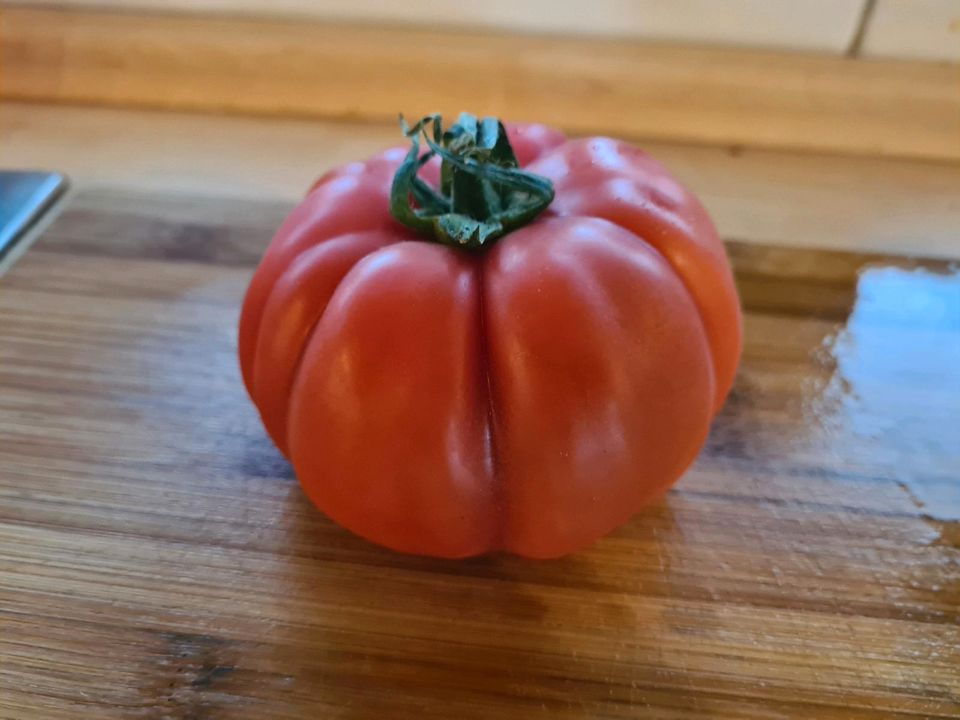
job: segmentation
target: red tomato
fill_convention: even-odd
[[[330,517],[363,537],[399,551],[447,557],[469,556],[496,550],[543,558],[569,553],[608,533],[673,484],[694,459],[733,381],[741,345],[741,316],[730,269],[721,243],[705,210],[660,164],[632,145],[605,138],[570,139],[542,125],[511,126],[508,137],[523,170],[552,180],[556,195],[550,207],[529,223],[474,251],[428,241],[390,216],[391,181],[407,154],[401,147],[336,170],[322,178],[280,228],[251,282],[240,319],[240,357],[244,380],[271,437],[291,462],[308,497]],[[439,172],[435,162],[422,170],[435,180]]]

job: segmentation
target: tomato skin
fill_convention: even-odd
[[[278,232],[251,283],[241,315],[240,358],[245,383],[273,440],[290,459],[307,496],[333,519],[365,538],[402,552],[459,558],[499,550],[546,559],[575,551],[612,530],[673,484],[695,457],[731,385],[740,353],[742,319],[725,252],[703,207],[655,161],[629,145],[602,138],[569,141],[545,126],[511,127],[511,141],[523,166],[554,181],[557,198],[539,219],[501,238],[487,251],[473,253],[422,240],[388,216],[389,186],[404,151],[395,149],[323,177]],[[433,181],[436,166],[423,174]]]
[[[471,256],[437,244],[413,241],[388,246],[360,261],[338,288],[307,346],[293,395],[289,418],[291,455],[296,473],[308,495],[334,519],[370,539],[406,552],[460,556],[479,554],[494,547],[497,518],[479,318],[480,268]]]
[[[511,234],[492,249],[486,267],[485,303],[494,414],[494,440],[503,490],[506,531],[501,540],[506,549],[526,556],[551,557],[573,551],[626,521],[643,503],[667,489],[694,458],[706,435],[712,415],[713,377],[707,340],[695,306],[681,281],[661,255],[623,229],[596,218],[562,217],[536,222]]]
[[[557,152],[550,153],[529,166],[530,171],[545,175],[554,181],[557,197],[547,212],[558,215],[581,215],[604,218],[634,233],[664,256],[685,284],[697,306],[713,351],[712,357],[716,373],[714,408],[718,411],[733,384],[742,344],[742,323],[737,294],[724,248],[708,215],[699,200],[675,180],[663,166],[641,150],[624,142],[605,138],[586,138],[568,142]]]
[[[361,260],[372,252],[396,241],[395,234],[388,231],[368,231],[335,237],[312,246],[297,256],[277,279],[263,310],[261,322],[273,331],[262,334],[255,351],[252,380],[256,387],[270,388],[270,392],[259,395],[259,408],[266,428],[281,451],[288,455],[286,415],[302,352],[307,341],[324,312],[331,297],[347,273]]]
[[[354,163],[332,171],[320,179],[279,228],[255,273],[245,296],[239,323],[238,347],[243,381],[255,404],[261,405],[253,380],[257,346],[269,333],[261,333],[261,324],[266,305],[277,281],[299,254],[324,241],[346,234],[375,230],[390,231],[398,237],[413,237],[392,219],[388,210],[390,182],[405,153],[402,148],[393,148],[363,163]],[[271,387],[265,393],[275,392]]]

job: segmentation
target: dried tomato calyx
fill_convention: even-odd
[[[401,128],[411,142],[411,149],[394,176],[391,190],[390,211],[394,218],[431,240],[468,249],[481,249],[501,236],[530,222],[546,208],[554,198],[553,186],[549,179],[521,170],[503,125],[497,118],[487,117],[480,120],[474,115],[462,113],[455,124],[444,131],[440,114],[427,115],[411,127],[400,117]],[[436,155],[442,159],[440,188],[434,188],[417,176],[420,168]],[[428,147],[427,153],[420,153],[421,135]]]

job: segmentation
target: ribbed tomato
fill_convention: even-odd
[[[621,524],[672,485],[698,454],[713,417],[732,385],[741,346],[740,308],[723,247],[703,206],[658,163],[639,149],[607,137],[571,140],[542,125],[511,126],[464,116],[444,134],[436,117],[411,129],[413,149],[393,149],[326,174],[281,226],[253,278],[240,315],[240,361],[247,388],[274,443],[290,459],[306,494],[333,519],[365,538],[403,552],[459,558],[499,549],[531,557],[551,557],[574,551]],[[435,121],[427,156],[420,154],[416,133]]]

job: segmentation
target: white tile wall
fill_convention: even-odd
[[[883,57],[897,57],[960,62],[960,0],[878,0],[865,33],[861,53],[866,56]],[[958,92],[960,92],[960,78],[958,78]]]
[[[304,16],[352,21],[405,22],[430,25],[493,28],[535,33],[611,35],[656,40],[730,45],[761,46],[838,53],[845,51],[855,32],[865,0],[482,0],[275,0],[58,0],[60,5],[133,8],[143,9]],[[17,0],[18,4],[48,5],[51,0]]]

